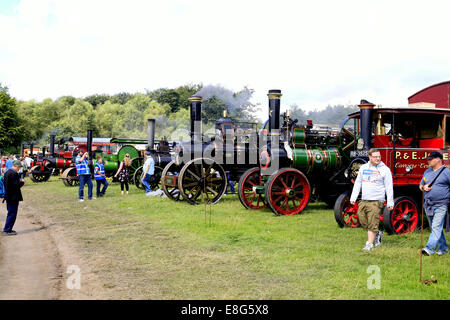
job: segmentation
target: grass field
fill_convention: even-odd
[[[62,226],[81,254],[91,262],[104,287],[111,292],[111,298],[124,299],[354,299],[448,299],[450,295],[450,255],[423,257],[423,276],[428,280],[433,274],[439,282],[428,287],[419,283],[419,257],[420,233],[398,236],[385,236],[382,246],[369,253],[361,252],[367,237],[362,229],[339,229],[331,211],[322,204],[310,204],[301,215],[277,217],[268,210],[257,212],[244,209],[236,196],[228,196],[212,207],[211,224],[208,205],[205,219],[205,206],[192,206],[182,202],[174,202],[164,198],[149,198],[132,186],[128,197],[120,195],[119,185],[113,183],[108,190],[106,197],[82,203],[77,202],[77,188],[64,187],[60,180],[53,178],[50,182],[39,184],[28,183],[23,189],[25,201],[39,210],[39,214]],[[367,273],[368,266],[379,266],[381,273],[381,289],[368,289],[367,282],[371,274]],[[429,230],[425,231],[424,240],[428,238]]]

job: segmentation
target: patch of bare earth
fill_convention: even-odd
[[[28,300],[43,299],[104,299],[108,298],[95,274],[91,274],[89,265],[76,253],[72,244],[66,238],[61,227],[47,220],[34,208],[24,201],[20,203],[18,215],[14,229],[18,234],[14,236],[1,236],[0,241],[0,300],[7,300],[24,299]],[[6,207],[4,203],[0,209],[0,222],[2,231],[6,217]],[[80,270],[80,288],[77,290],[77,270]]]

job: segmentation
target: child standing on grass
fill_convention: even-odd
[[[118,177],[118,179],[121,184],[121,195],[124,195],[124,185],[126,189],[126,193],[128,196],[129,188],[128,180],[129,174],[129,167],[131,166],[131,162],[130,155],[126,154],[124,159],[121,163],[119,169],[115,175],[115,177]]]
[[[106,190],[108,186],[108,182],[107,182],[105,174],[105,170],[103,162],[101,155],[97,155],[97,161],[94,168],[94,178],[96,181],[97,185],[97,189],[96,193],[97,197],[101,197],[105,195]],[[100,189],[103,183],[103,187],[102,190],[100,190]]]

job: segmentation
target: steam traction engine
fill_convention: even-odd
[[[236,123],[224,113],[223,117],[217,120],[215,124],[215,136],[209,141],[204,141],[202,136],[201,113],[202,98],[198,96],[189,97],[190,104],[190,128],[191,140],[178,143],[176,148],[174,158],[164,169],[162,173],[162,189],[171,200],[184,200],[193,205],[203,202],[213,204],[218,202],[226,191],[228,178],[227,173],[232,181],[237,180],[245,170],[258,163],[256,129],[252,128],[250,123],[246,123],[247,128],[236,128]]]
[[[55,169],[59,171],[60,169],[63,170],[73,166],[72,157],[72,152],[60,150],[57,152],[55,152],[55,135],[50,135],[50,139],[49,152],[48,156],[45,156],[45,151],[43,152],[44,156],[40,159],[38,161],[34,161],[29,173],[30,179],[34,182],[43,182],[48,181],[52,173]],[[64,139],[61,139],[58,145],[62,145],[64,143]]]
[[[357,176],[359,167],[368,161],[368,151],[371,147],[376,148],[381,152],[382,160],[390,169],[393,175],[394,191],[394,209],[390,212],[386,207],[380,219],[384,227],[389,234],[400,234],[409,233],[415,230],[418,224],[422,201],[422,195],[418,187],[424,172],[428,167],[426,157],[433,151],[439,151],[443,153],[445,166],[450,166],[450,107],[445,97],[446,104],[418,103],[411,104],[406,108],[375,108],[373,104],[362,99],[360,106],[360,111],[349,115],[347,119],[341,124],[340,139],[341,143],[340,150],[343,156],[348,160],[349,164],[345,171],[347,179],[347,190],[339,196],[335,204],[334,211],[336,222],[342,227],[356,227],[360,226],[357,214],[358,204],[351,206],[349,199],[354,180]]]
[[[268,206],[276,215],[294,215],[300,213],[307,205],[312,195],[316,195],[326,202],[332,202],[338,194],[337,189],[330,188],[330,177],[336,177],[342,165],[342,160],[337,147],[337,133],[330,130],[314,130],[311,121],[305,126],[299,126],[296,120],[291,120],[289,111],[283,115],[283,123],[280,131],[280,106],[281,90],[270,90],[268,94],[269,100],[269,116],[267,144],[261,148],[260,157],[260,167],[254,167],[247,170],[241,177],[239,183],[239,199],[246,208],[258,210]]]
[[[140,151],[133,145],[147,145],[146,149],[152,152],[152,156],[155,161],[155,174],[151,184],[152,190],[157,190],[160,186],[160,179],[163,168],[171,159],[169,151],[171,151],[166,140],[155,141],[154,137],[155,133],[155,119],[148,119],[148,139],[113,138],[108,140],[110,144],[119,145],[121,149],[116,153],[105,153],[101,150],[93,150],[94,139],[92,135],[92,130],[88,130],[86,145],[77,146],[70,155],[72,165],[64,171],[61,178],[66,186],[73,186],[78,185],[78,179],[74,159],[77,155],[78,151],[89,152],[93,167],[96,162],[96,155],[101,153],[105,169],[105,173],[108,178],[114,175],[120,167],[120,162],[124,160],[126,154],[130,154],[131,164],[129,171],[129,182],[142,189],[141,178],[142,173],[143,157]]]
[[[147,124],[148,135],[147,142],[146,150],[151,152],[151,156],[153,159],[155,164],[154,173],[150,181],[150,185],[152,192],[161,188],[161,178],[164,167],[172,160],[171,157],[172,148],[167,140],[163,139],[158,141],[155,140],[155,119],[148,119]],[[134,171],[133,175],[132,180],[138,189],[146,190],[142,183],[143,173],[143,160],[142,158],[141,165]]]

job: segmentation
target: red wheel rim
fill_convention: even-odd
[[[262,181],[259,168],[255,168],[255,169],[248,173],[244,180],[243,185],[241,189],[241,198],[249,208],[256,210],[263,209],[266,207],[264,200],[264,194],[258,194],[254,188],[255,187],[262,187],[265,185]]]
[[[415,204],[409,200],[402,200],[396,204],[392,212],[392,219],[391,223],[393,228],[397,234],[405,234],[414,231],[417,225],[418,221],[419,213],[418,215],[418,210]]]
[[[270,199],[268,199],[277,213],[285,215],[294,215],[300,213],[307,205],[310,195],[310,189],[309,184],[304,175],[294,170],[282,171],[272,182],[270,186]]]
[[[355,228],[360,226],[360,224],[359,219],[357,214],[358,210],[358,203],[357,205],[356,201],[354,205],[351,204],[349,199],[347,198],[344,203],[342,211],[342,217],[345,224],[349,227]]]

